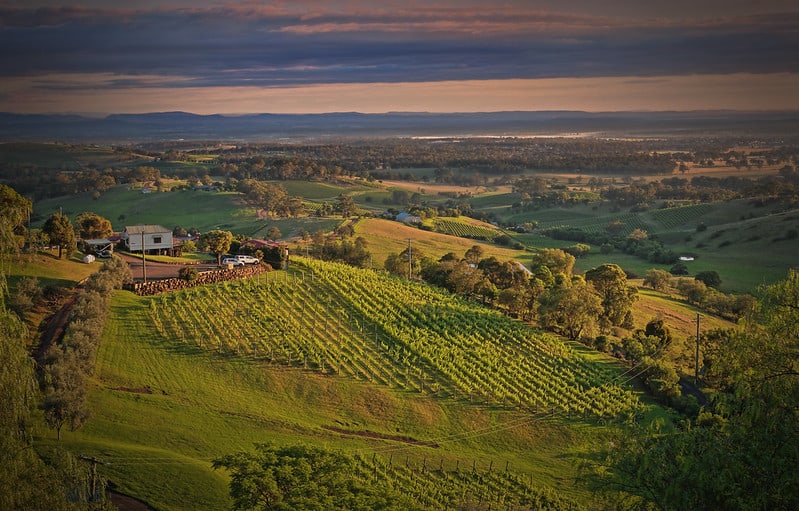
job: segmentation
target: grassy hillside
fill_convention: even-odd
[[[412,241],[412,249],[418,249],[426,256],[437,259],[449,252],[453,252],[461,256],[470,248],[475,245],[483,246],[485,252],[484,257],[493,255],[502,260],[516,259],[524,262],[529,260],[531,254],[522,251],[505,248],[490,243],[433,232],[423,230],[394,221],[374,218],[361,220],[355,224],[355,236],[363,236],[369,243],[367,248],[373,255],[376,267],[381,267],[388,255],[400,253],[407,248],[409,237]]]
[[[395,484],[417,479],[424,467],[437,466],[424,478],[439,489],[406,489],[426,493],[459,483],[453,494],[476,496],[492,478],[513,477],[490,485],[522,484],[529,489],[552,487],[565,496],[589,503],[589,497],[573,485],[576,458],[592,450],[604,433],[595,413],[637,413],[649,409],[624,387],[627,377],[611,360],[536,331],[490,311],[451,298],[431,288],[362,271],[359,283],[353,269],[308,261],[296,278],[277,271],[257,280],[224,284],[153,298],[139,298],[127,292],[117,293],[98,358],[90,400],[94,416],[80,432],[66,433],[62,442],[74,451],[96,456],[110,463],[101,468],[122,490],[149,502],[159,509],[220,509],[229,507],[225,474],[211,470],[212,458],[269,440],[281,446],[300,442],[355,453],[366,467],[391,466]],[[457,468],[483,475],[471,482],[453,477]],[[49,434],[42,446],[55,443]]]

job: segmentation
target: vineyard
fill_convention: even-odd
[[[367,482],[372,480],[384,483],[410,497],[426,509],[457,509],[469,505],[475,510],[509,509],[573,510],[579,508],[577,504],[549,489],[537,487],[532,479],[513,472],[506,466],[493,466],[493,461],[478,467],[475,461],[470,465],[446,464],[442,458],[411,462],[398,456],[384,454],[379,456],[356,456],[357,468],[355,477]]]
[[[449,217],[438,217],[433,220],[433,228],[435,232],[464,238],[475,239],[483,239],[490,240],[503,233],[498,229],[485,224],[476,224]]]
[[[694,228],[696,220],[706,214],[716,209],[715,205],[707,203],[696,204],[678,207],[654,210],[648,213],[650,217],[665,230],[670,230],[679,227],[685,227]]]
[[[642,409],[637,397],[619,383],[619,371],[591,364],[561,340],[494,311],[456,297],[431,286],[337,264],[295,258],[293,274],[283,272],[267,273],[255,278],[184,290],[150,299],[149,308],[152,321],[164,339],[195,344],[203,349],[322,373],[344,376],[445,398],[518,408],[536,413],[558,413],[581,417],[606,417],[631,416]]]
[[[617,220],[621,222],[624,226],[622,234],[628,234],[635,229],[640,229],[652,232],[652,226],[646,222],[640,213],[620,213],[600,216],[579,218],[572,219],[565,222],[561,220],[545,221],[540,221],[537,228],[543,230],[548,228],[565,227],[577,228],[589,234],[605,232],[608,224]]]

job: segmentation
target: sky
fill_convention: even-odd
[[[399,1],[363,0],[140,0],[133,2],[94,0],[0,0],[0,113],[74,113],[90,115],[176,111],[209,114],[361,112],[462,112],[563,110],[608,111],[721,110],[799,110],[799,2],[778,0],[676,0],[649,2],[637,0],[403,0]]]

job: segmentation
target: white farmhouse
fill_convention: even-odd
[[[173,240],[172,231],[159,225],[139,225],[135,226],[126,226],[120,236],[130,252],[141,252],[143,243],[147,254],[164,254],[171,255],[173,252]]]

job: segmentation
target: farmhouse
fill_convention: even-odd
[[[121,236],[122,240],[129,251],[134,252],[141,252],[143,247],[146,254],[157,255],[164,255],[179,256],[182,251],[182,243],[173,239],[172,231],[159,225],[140,225],[136,226],[126,226],[123,231]]]
[[[409,225],[416,224],[420,224],[422,221],[421,217],[417,216],[411,214],[406,212],[401,212],[396,217],[396,221],[404,223]]]

